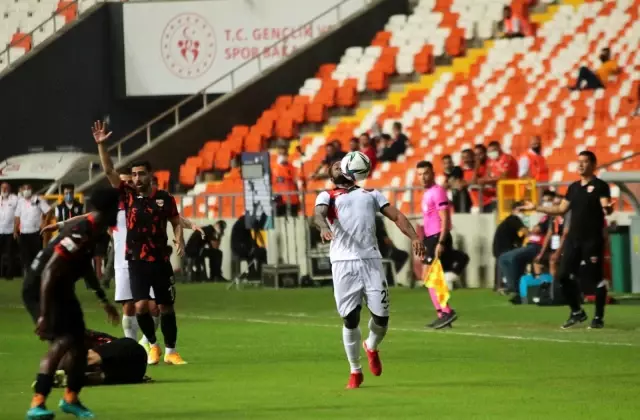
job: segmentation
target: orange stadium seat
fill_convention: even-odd
[[[18,31],[12,35],[11,41],[10,43],[11,47],[19,48],[24,49],[27,53],[32,47],[32,39],[31,35]]]
[[[158,181],[158,186],[160,189],[167,190],[169,189],[170,173],[170,172],[165,170],[162,170],[154,172],[154,174]]]
[[[63,1],[58,2],[56,13],[64,17],[65,23],[69,23],[76,19],[78,12],[78,3],[71,1]]]

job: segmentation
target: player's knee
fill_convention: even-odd
[[[374,323],[379,326],[384,328],[388,326],[389,318],[388,316],[384,317],[375,315],[376,314],[372,314],[372,318]]]
[[[352,311],[346,316],[343,319],[343,323],[346,329],[354,329],[358,327],[360,322],[360,311],[361,309],[359,305],[357,308]]]
[[[123,304],[123,315],[128,316],[135,316],[136,312],[136,307],[134,302],[132,301],[128,301],[124,303]]]
[[[148,312],[149,312],[149,308],[148,301],[146,300],[143,300],[135,302],[135,310],[137,314],[144,314]]]
[[[174,306],[171,304],[159,304],[156,309],[160,314],[160,315],[173,313],[174,311]]]

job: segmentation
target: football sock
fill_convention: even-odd
[[[175,312],[171,312],[167,313],[162,313],[160,317],[161,321],[161,328],[164,338],[165,348],[169,348],[173,349],[176,347],[177,337],[177,323],[176,316]]]
[[[155,328],[155,331],[157,331],[157,330],[160,325],[160,316],[152,316]]]
[[[360,356],[360,350],[361,332],[359,327],[353,329],[349,329],[343,326],[343,342],[345,350],[351,369],[351,373],[359,372],[361,371]]]
[[[40,405],[45,403],[47,397],[51,391],[53,384],[53,375],[39,373],[36,378],[36,383],[34,388],[35,394],[32,400],[31,407],[36,407]]]
[[[167,347],[165,349],[165,355],[167,355],[172,354],[176,352],[175,348],[171,348]]]
[[[372,317],[368,322],[369,331],[369,335],[366,341],[366,344],[369,350],[377,350],[378,346],[383,340],[387,332],[388,328],[387,326],[383,327],[376,324]]]
[[[147,312],[145,313],[136,315],[137,321],[140,329],[146,338],[148,343],[153,345],[157,342],[153,320],[150,314]]]
[[[63,397],[64,401],[70,404],[74,404],[78,402],[78,393],[70,390],[69,388],[66,388]]]
[[[444,313],[451,313],[451,309],[449,305],[448,304],[443,307],[442,306],[441,312]]]
[[[595,297],[596,295],[595,304],[595,317],[602,319],[604,316],[606,302],[607,298],[607,292],[608,292],[605,280],[598,285],[596,289]]]
[[[138,324],[137,320],[135,316],[131,316],[123,315],[122,320],[122,325],[125,337],[132,339],[137,340],[138,328]]]
[[[437,311],[441,311],[442,309],[438,299],[436,290],[433,288],[428,288],[429,292],[433,305]]]

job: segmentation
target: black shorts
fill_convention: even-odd
[[[423,244],[425,248],[425,257],[423,262],[428,265],[432,263],[434,259],[435,255],[435,250],[439,242],[440,234],[428,236],[423,239]],[[447,233],[444,239],[444,243],[443,244],[444,248],[443,252],[440,257],[441,262],[444,266],[446,260],[447,262],[453,248],[453,242],[451,234]]]
[[[129,338],[119,338],[95,348],[94,351],[99,354],[102,360],[100,368],[104,375],[106,384],[125,384],[138,383],[142,382],[146,373],[147,365],[147,354],[143,347],[134,340]]]
[[[558,274],[559,278],[574,276],[580,276],[581,272],[590,278],[602,280],[603,275],[603,264],[605,245],[604,238],[599,238],[582,240],[578,240],[568,237],[563,245]]]
[[[155,295],[155,300],[157,304],[173,304],[175,301],[175,285],[173,275],[173,271],[169,262],[151,262],[136,260],[130,260],[128,263],[132,297],[134,301],[149,300],[149,291],[152,287]]]
[[[72,291],[62,291],[55,297],[49,312],[44,317],[46,321],[46,332],[44,338],[51,340],[60,337],[66,336],[77,337],[84,340],[86,328],[80,302]]]

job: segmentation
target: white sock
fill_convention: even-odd
[[[165,355],[167,355],[172,354],[176,352],[175,348],[167,348],[169,347],[165,348]]]
[[[122,325],[125,337],[132,339],[137,340],[138,327],[139,328],[136,316],[132,316],[122,315]]]
[[[369,331],[369,335],[366,341],[366,344],[369,350],[377,350],[378,346],[383,340],[387,332],[388,327],[384,327],[377,325],[374,321],[372,317],[368,322]]]
[[[361,372],[360,355],[360,350],[361,332],[359,327],[352,329],[348,329],[343,326],[343,342],[345,350],[351,369],[351,373]]]

